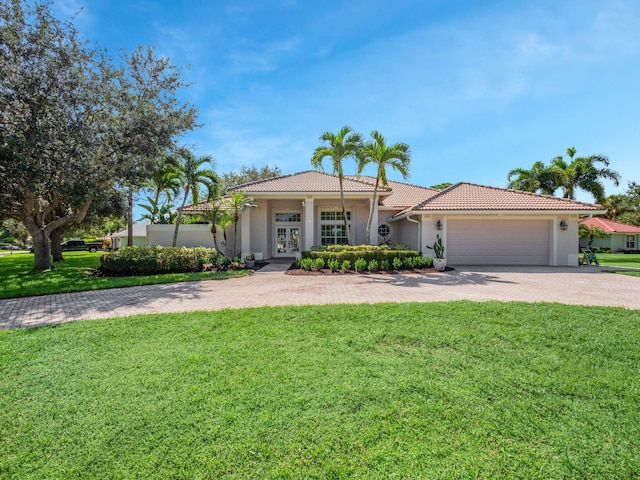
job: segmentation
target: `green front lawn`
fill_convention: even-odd
[[[308,306],[142,316],[0,332],[0,478],[40,479],[133,478],[430,478],[637,478],[640,474],[640,369],[640,312],[613,308],[595,308],[546,304],[453,302],[424,304]]]
[[[96,277],[89,274],[90,270],[99,266],[102,253],[78,252],[64,252],[64,262],[56,262],[54,270],[33,272],[33,254],[21,254],[0,256],[0,298],[9,298],[68,292],[94,290],[121,287],[202,280],[230,278],[245,275],[244,271],[186,273],[125,277]]]
[[[599,261],[601,265],[610,266],[628,267],[635,268],[640,268],[640,254],[608,254],[600,253],[596,254]]]

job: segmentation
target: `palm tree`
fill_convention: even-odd
[[[511,170],[508,174],[508,183],[507,188],[530,192],[539,192],[548,195],[553,195],[557,187],[554,172],[542,162],[540,161],[534,163],[531,169],[518,168]]]
[[[575,199],[575,190],[579,188],[593,195],[597,203],[603,200],[605,196],[604,186],[602,180],[607,179],[613,181],[614,185],[619,186],[620,177],[619,173],[609,168],[609,160],[606,156],[600,155],[594,155],[587,157],[580,157],[574,158],[576,151],[575,147],[571,147],[566,150],[570,160],[566,161],[560,156],[553,159],[550,166],[557,179],[558,186],[562,188],[564,198]],[[598,168],[595,163],[600,163],[605,166],[602,168]]]
[[[208,155],[197,157],[190,151],[185,148],[180,148],[176,153],[175,158],[177,162],[181,184],[184,189],[184,195],[181,207],[178,210],[172,245],[176,247],[179,228],[182,218],[183,210],[190,195],[192,199],[192,204],[196,204],[200,202],[202,186],[207,189],[207,199],[211,199],[216,196],[219,183],[218,177],[212,169],[204,168],[205,164],[210,164],[213,168],[213,158]]]
[[[588,238],[588,245],[590,248],[593,242],[594,238],[606,238],[607,234],[600,228],[596,226],[590,226],[583,224],[579,224],[579,238]]]
[[[376,178],[373,195],[373,199],[371,205],[366,230],[366,237],[371,244],[371,239],[370,234],[372,221],[377,200],[378,189],[380,184],[385,188],[388,184],[386,168],[390,167],[399,172],[405,180],[408,178],[411,158],[410,150],[408,145],[403,143],[396,143],[390,146],[387,145],[385,137],[379,132],[375,130],[370,133],[373,140],[365,143],[360,147],[358,155],[358,174],[361,174],[365,167],[369,164],[373,164],[376,169]]]
[[[170,204],[173,198],[178,195],[181,185],[179,171],[174,157],[167,155],[162,160],[159,166],[153,173],[146,186],[153,192],[153,198],[147,195],[148,205],[139,205],[146,209],[149,213],[143,216],[153,223],[167,223],[161,218],[166,212],[172,208]],[[164,193],[167,202],[161,203],[161,198]]]
[[[247,208],[254,207],[256,206],[253,198],[248,196],[242,192],[232,192],[227,199],[227,203],[234,226],[234,239],[232,257],[236,258],[237,232],[237,225],[239,221],[239,214]]]
[[[606,218],[616,222],[617,217],[632,210],[632,208],[630,204],[629,197],[623,194],[613,194],[604,199],[601,203],[603,207],[607,210]]]
[[[350,157],[357,158],[357,154],[362,142],[361,135],[352,131],[349,126],[343,126],[337,134],[327,131],[320,136],[320,141],[325,143],[315,149],[311,159],[312,166],[316,169],[322,169],[322,163],[325,158],[329,157],[331,160],[334,174],[338,174],[342,213],[345,226],[345,230],[348,244],[351,244],[351,237],[348,218],[347,220],[343,186],[344,175],[343,170],[343,160]]]
[[[229,213],[226,209],[219,205],[213,204],[211,209],[204,212],[201,216],[204,220],[210,221],[211,225],[211,231],[213,238],[215,248],[219,251],[217,236],[217,230],[221,225],[226,224],[225,228],[229,225],[231,219]],[[225,234],[225,242],[226,240],[226,232]]]

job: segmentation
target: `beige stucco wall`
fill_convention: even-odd
[[[202,224],[185,224],[180,225],[177,242],[177,246],[196,247],[200,246],[214,248],[210,225]],[[149,245],[171,246],[173,241],[173,237],[175,225],[147,225],[147,239]],[[220,242],[222,237],[221,232],[218,232],[218,241]],[[232,227],[228,230],[232,231]]]

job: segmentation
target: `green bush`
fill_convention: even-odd
[[[297,263],[298,267],[304,270],[310,271],[312,268],[314,264],[314,259],[310,258],[299,258],[298,260],[297,258]]]
[[[341,270],[345,271],[349,271],[351,268],[351,261],[349,260],[343,260],[341,264]]]
[[[339,266],[340,265],[338,260],[336,259],[330,259],[327,261],[327,265],[329,269],[333,272],[335,272],[338,270]]]
[[[313,262],[313,267],[319,270],[324,268],[325,266],[325,259],[321,258],[315,258]]]
[[[301,252],[302,258],[322,258],[327,262],[331,259],[335,259],[341,262],[348,260],[353,264],[359,258],[363,258],[368,263],[372,260],[376,260],[380,266],[383,260],[390,262],[399,257],[403,262],[405,258],[413,258],[420,257],[420,252],[401,245],[396,245],[392,246],[384,245],[377,246],[367,245],[352,246],[346,245],[329,245],[325,246],[314,246],[311,250]]]
[[[385,259],[380,261],[380,269],[383,270],[389,270],[389,260]]]
[[[394,269],[397,270],[401,270],[403,267],[403,263],[404,265],[403,259],[399,257],[397,257],[393,259],[392,264]]]
[[[356,272],[360,272],[364,270],[365,269],[367,265],[367,261],[363,258],[359,258],[355,260],[354,265],[354,269]]]
[[[373,259],[374,260],[369,261],[367,265],[367,269],[370,271],[377,271],[379,267],[379,264],[377,260]]]
[[[201,247],[195,248],[150,246],[146,247],[124,247],[114,252],[106,254],[101,257],[101,269],[106,273],[118,275],[149,275],[163,273],[196,272],[205,270],[224,269],[228,264],[223,256],[215,249]]]

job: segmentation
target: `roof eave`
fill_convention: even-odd
[[[607,210],[576,210],[534,209],[514,210],[506,209],[500,210],[478,209],[468,209],[466,210],[412,210],[404,212],[392,217],[390,221],[394,222],[405,218],[412,215],[467,215],[471,214],[498,215],[521,215],[525,214],[530,215],[583,215],[588,214],[593,215],[604,214]]]

